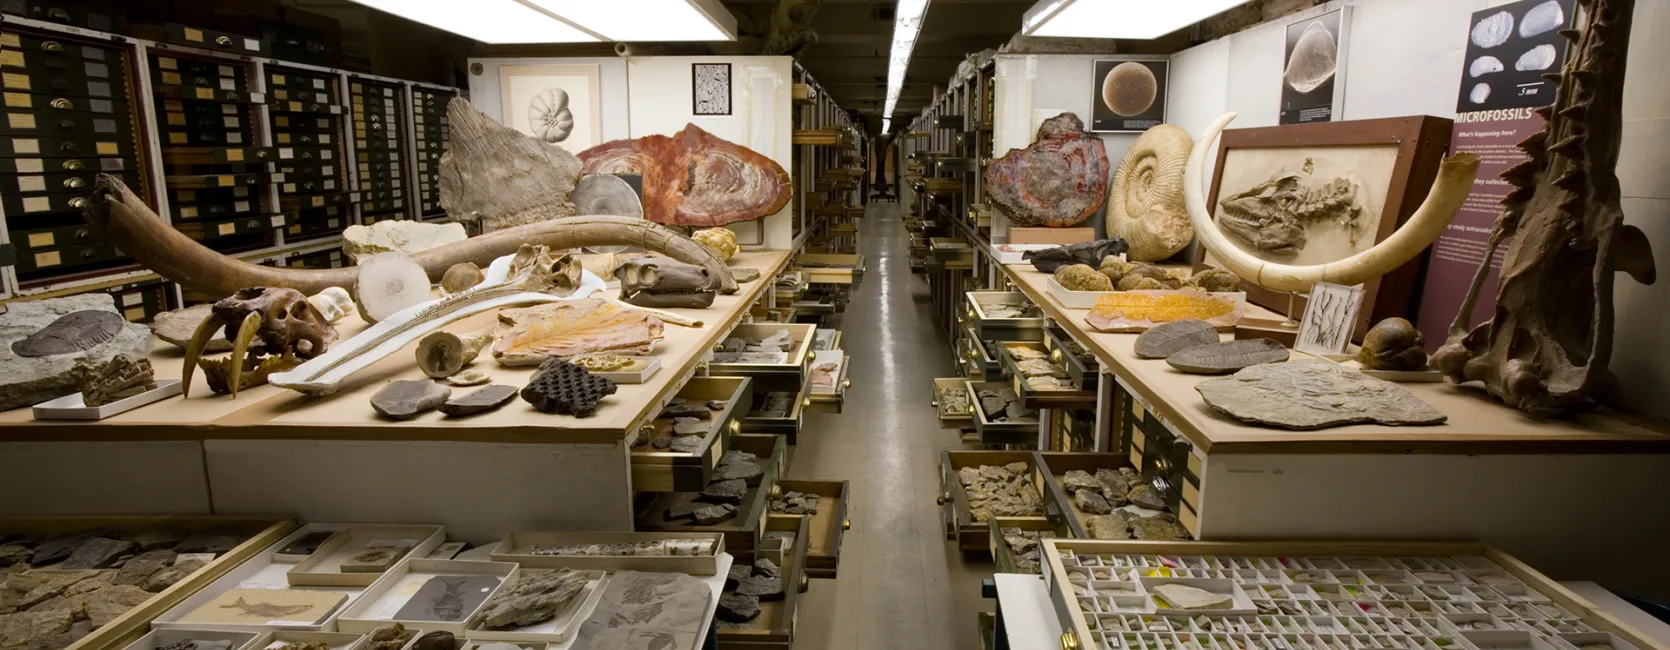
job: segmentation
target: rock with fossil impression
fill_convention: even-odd
[[[150,330],[143,325],[127,323],[116,309],[114,298],[108,294],[90,293],[60,298],[11,303],[0,317],[0,410],[27,406],[77,392],[75,367],[78,361],[106,362],[120,354],[142,358],[149,357],[152,341]]]
[[[483,606],[480,616],[480,627],[491,630],[502,630],[534,625],[551,619],[568,607],[589,582],[586,572],[569,569],[523,570],[515,581],[504,588]]]
[[[575,207],[568,199],[574,190],[581,173],[581,161],[567,150],[500,124],[477,109],[467,99],[455,98],[447,105],[447,117],[451,132],[450,147],[439,163],[436,183],[442,208],[450,215],[480,214],[483,231],[488,232],[575,215]]]
[[[643,202],[630,183],[615,174],[605,173],[588,173],[581,177],[570,199],[574,202],[577,215],[610,215],[642,218],[644,214]]]
[[[1070,112],[1045,120],[1039,128],[1035,142],[1024,149],[1011,150],[1002,157],[992,161],[986,173],[987,195],[1017,227],[1068,227],[1080,224],[1100,210],[1106,201],[1109,165],[1102,139],[1084,131],[1083,122]]]
[[[712,620],[708,613],[711,591],[705,581],[685,574],[621,571],[612,573],[593,615],[582,624],[571,650],[618,650],[662,648],[692,648],[698,645],[698,632]]]
[[[1174,368],[1185,373],[1214,375],[1231,373],[1253,365],[1286,361],[1290,355],[1288,349],[1280,343],[1271,339],[1259,338],[1227,341],[1192,347],[1178,351],[1166,357],[1167,363]]]
[[[648,354],[662,337],[664,326],[658,318],[646,312],[598,299],[580,299],[529,307],[505,309],[499,313],[500,331],[491,349],[495,361],[506,366],[538,365],[549,358],[568,358],[586,354],[605,352]]]
[[[1220,201],[1222,215],[1219,221],[1224,232],[1262,255],[1280,259],[1294,257],[1304,250],[1308,240],[1307,229],[1324,225],[1345,230],[1352,245],[1362,236],[1366,221],[1362,219],[1361,186],[1354,180],[1343,177],[1324,180],[1313,179],[1308,173],[1283,173],[1246,190],[1232,194]]]
[[[1442,424],[1446,417],[1401,386],[1356,372],[1329,362],[1302,359],[1288,362],[1250,366],[1228,377],[1207,380],[1197,384],[1196,389],[1211,407],[1234,418],[1261,425],[1298,430],[1311,430],[1367,422],[1396,426]]]
[[[1164,359],[1178,352],[1194,347],[1218,343],[1220,338],[1215,326],[1205,321],[1197,320],[1180,320],[1161,324],[1141,333],[1134,342],[1134,352],[1137,357],[1143,359]]]

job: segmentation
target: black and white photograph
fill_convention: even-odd
[[[1116,59],[1095,60],[1093,65],[1094,83],[1091,132],[1140,132],[1164,122],[1169,62],[1165,61]]]
[[[727,63],[698,63],[692,65],[693,95],[693,114],[699,116],[724,116],[732,114],[731,80],[731,65]]]
[[[1287,26],[1282,81],[1280,125],[1333,121],[1335,90],[1339,75],[1343,72],[1342,52],[1344,13],[1342,9],[1298,21]]]
[[[1546,106],[1554,100],[1556,85],[1542,78],[1542,74],[1561,70],[1569,42],[1558,33],[1572,25],[1575,9],[1575,0],[1523,0],[1475,12],[1472,16],[1467,43],[1464,72],[1457,104],[1459,113]]]

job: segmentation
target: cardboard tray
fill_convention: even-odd
[[[592,570],[586,572],[588,582],[576,596],[553,618],[544,622],[512,630],[490,630],[481,628],[482,612],[471,617],[462,636],[474,641],[526,642],[565,643],[577,635],[580,625],[588,618],[582,614],[592,612],[601,598],[608,580],[606,571]],[[501,588],[509,586],[522,573],[503,582]]]
[[[151,621],[151,629],[202,629],[237,632],[266,631],[282,631],[288,633],[311,632],[332,632],[335,628],[336,616],[359,597],[366,589],[352,586],[320,587],[293,586],[288,583],[287,573],[296,563],[277,559],[277,552],[296,540],[316,531],[341,531],[352,525],[343,523],[310,523],[296,529],[288,535],[257,552],[250,558],[183,599]],[[347,599],[334,615],[319,625],[241,625],[233,624],[209,625],[179,622],[184,616],[233,588],[310,589],[333,591],[347,595]]]

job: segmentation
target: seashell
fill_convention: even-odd
[[[536,137],[547,143],[556,143],[565,141],[573,131],[574,119],[569,106],[569,97],[567,92],[559,88],[551,88],[540,93],[531,100],[528,107],[530,127]]]
[[[1183,188],[1184,169],[1193,144],[1192,139],[1184,129],[1172,124],[1161,124],[1144,132],[1133,144],[1114,172],[1105,224],[1109,238],[1122,238],[1129,243],[1128,257],[1132,260],[1149,262],[1167,259],[1188,245],[1195,235],[1184,205]]]
[[[1476,78],[1486,74],[1503,71],[1505,67],[1503,63],[1495,57],[1486,55],[1474,60],[1469,67],[1469,77]]]
[[[1513,35],[1514,17],[1510,12],[1502,11],[1487,17],[1474,26],[1471,32],[1471,41],[1480,48],[1491,48],[1502,45]]]
[[[1475,104],[1482,104],[1489,98],[1491,91],[1490,86],[1485,83],[1478,83],[1473,87],[1469,93],[1469,100]]]
[[[1116,114],[1122,117],[1131,117],[1142,114],[1150,108],[1156,100],[1158,91],[1158,83],[1154,74],[1147,66],[1135,61],[1126,61],[1112,68],[1103,80],[1102,91],[1102,98],[1105,105]]]
[[[1297,42],[1284,74],[1284,79],[1288,86],[1301,93],[1309,93],[1330,80],[1336,72],[1337,58],[1337,42],[1334,36],[1321,21],[1312,21],[1304,30]]]
[[[1532,71],[1545,70],[1552,67],[1558,55],[1556,48],[1549,44],[1539,45],[1524,53],[1516,62],[1515,67],[1516,71]]]
[[[1521,21],[1519,32],[1521,38],[1531,38],[1560,28],[1565,22],[1565,18],[1562,8],[1557,0],[1549,0],[1534,7],[1525,14]]]

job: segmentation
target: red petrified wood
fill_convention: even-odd
[[[1103,207],[1107,197],[1109,165],[1103,142],[1099,137],[1085,132],[1083,122],[1073,113],[1064,113],[1043,122],[1038,131],[1036,141],[1025,149],[1013,150],[991,163],[986,176],[987,194],[1006,214],[1014,225],[1026,227],[1069,227],[1082,223]]]
[[[712,135],[692,124],[673,136],[654,135],[632,140],[615,140],[582,151],[583,173],[635,173],[643,175],[644,214],[648,220],[669,225],[712,227],[738,221],[756,219],[776,213],[788,203],[793,193],[789,176],[778,163],[747,148]]]

